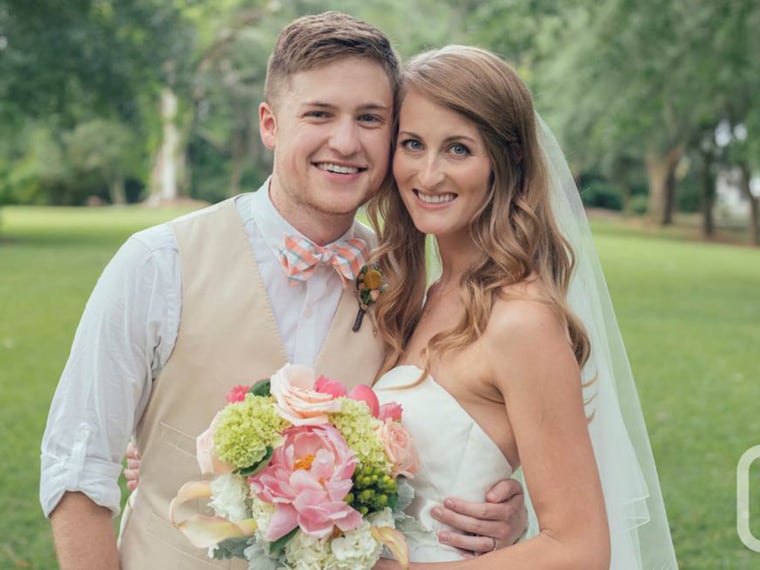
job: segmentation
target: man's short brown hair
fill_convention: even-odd
[[[271,105],[283,83],[292,75],[298,72],[310,70],[347,57],[360,57],[382,65],[391,83],[394,99],[400,83],[401,72],[399,60],[388,39],[379,29],[363,21],[338,11],[331,11],[320,14],[304,16],[295,20],[283,29],[279,36],[268,62],[267,74],[264,91],[265,100]]]

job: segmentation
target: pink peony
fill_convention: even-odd
[[[324,376],[320,376],[315,383],[315,390],[320,393],[332,395],[333,398],[345,397],[347,394],[347,390],[344,384],[339,381],[330,379]]]
[[[351,390],[348,394],[348,397],[354,400],[363,401],[367,404],[373,417],[378,418],[380,406],[376,393],[369,386],[363,385],[358,385]]]
[[[202,474],[222,474],[231,472],[235,467],[225,463],[218,458],[216,454],[214,439],[215,430],[219,422],[220,413],[217,413],[208,429],[196,438],[196,457],[200,470]]]
[[[252,491],[262,500],[275,506],[275,511],[265,535],[266,541],[275,541],[298,527],[307,534],[320,538],[330,535],[336,527],[342,531],[353,530],[362,523],[362,515],[343,500],[352,488],[352,476],[357,464],[357,459],[336,428],[329,425],[319,426],[295,426],[283,431],[284,443],[275,450],[268,466],[260,473],[249,478]]]
[[[233,403],[240,402],[244,400],[246,395],[249,393],[250,387],[243,385],[239,385],[232,388],[228,393],[225,398],[228,403]]]
[[[387,420],[401,422],[403,409],[401,405],[395,402],[390,402],[380,406],[379,412],[378,419],[385,422]]]
[[[385,450],[392,464],[392,476],[402,475],[409,478],[413,477],[419,470],[420,466],[419,462],[419,458],[412,438],[408,431],[399,423],[394,421],[385,421],[378,429],[379,436],[383,442]]]
[[[316,379],[313,369],[305,366],[287,364],[271,377],[270,384],[270,392],[275,399],[279,415],[296,426],[328,424],[328,414],[340,411],[342,402],[333,398],[331,394],[320,393],[315,390]]]

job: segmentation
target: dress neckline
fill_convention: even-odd
[[[477,420],[464,408],[457,398],[453,396],[450,392],[436,381],[432,375],[428,373],[419,385],[430,384],[450,401],[454,403],[459,410],[469,418],[472,423],[474,429],[480,433],[493,449],[504,461],[509,472],[514,472],[513,468],[501,449],[491,437],[481,426]],[[407,368],[417,371],[417,377],[424,371],[414,364],[400,364],[387,372],[383,377],[395,370]],[[398,388],[403,388],[403,385],[399,385]],[[381,378],[378,383],[383,379]]]

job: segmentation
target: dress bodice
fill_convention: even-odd
[[[406,509],[407,514],[414,516],[428,529],[437,532],[445,527],[430,515],[431,509],[447,497],[454,496],[468,501],[484,502],[486,493],[494,483],[511,476],[512,468],[499,448],[451,394],[429,376],[412,388],[402,388],[414,384],[423,371],[413,365],[402,365],[391,370],[381,377],[374,386],[381,403],[393,401],[403,405],[403,423],[414,438],[420,460],[420,471],[411,482],[415,492],[414,502]],[[461,552],[451,547],[410,538],[410,559],[415,562],[457,560],[462,558]]]

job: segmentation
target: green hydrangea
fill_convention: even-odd
[[[282,440],[280,433],[288,424],[277,414],[273,405],[274,400],[270,397],[258,397],[248,393],[244,401],[229,404],[221,411],[214,435],[214,441],[217,455],[222,461],[239,469],[251,467],[261,461],[267,453],[267,447],[276,447]]]
[[[391,466],[386,456],[383,444],[376,431],[380,424],[380,420],[373,418],[366,403],[346,398],[343,403],[341,411],[332,415],[332,423],[340,432],[351,449],[355,451],[360,464],[366,467],[380,470],[384,472],[390,472]]]

